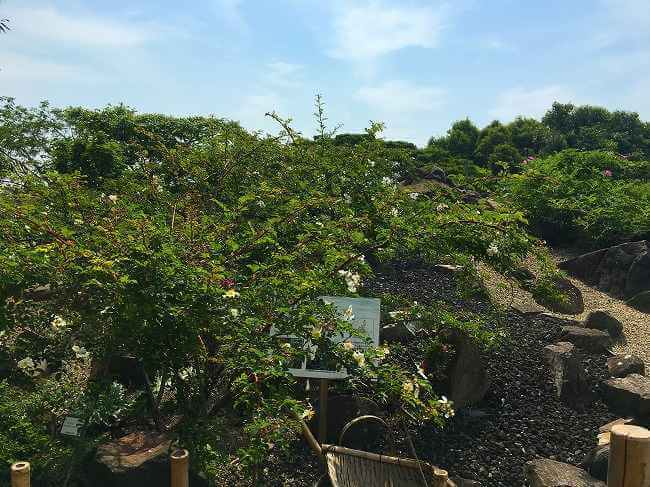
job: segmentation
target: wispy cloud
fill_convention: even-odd
[[[488,112],[491,117],[499,119],[503,121],[509,121],[520,115],[524,115],[530,117],[540,118],[551,106],[553,102],[557,101],[565,103],[570,102],[575,102],[575,98],[572,92],[568,89],[559,85],[550,85],[550,86],[528,89],[521,87],[516,87],[502,92],[497,98],[497,105]]]
[[[143,44],[158,37],[161,29],[150,23],[137,23],[114,20],[108,18],[73,12],[65,12],[50,6],[7,8],[5,16],[11,17],[14,35],[44,41],[54,42],[58,45],[72,44],[85,47],[131,47]]]
[[[76,65],[60,63],[47,60],[40,60],[26,56],[10,53],[2,55],[2,67],[0,71],[0,79],[6,82],[13,81],[23,82],[62,81],[70,82],[76,80],[87,82],[91,81],[96,82],[102,77],[97,73]]]
[[[300,79],[304,66],[283,61],[272,61],[274,62],[267,63],[264,72],[264,78],[262,82],[282,88],[290,88],[298,86],[301,84]]]
[[[343,1],[336,10],[334,24],[334,41],[329,53],[332,57],[351,60],[371,59],[409,47],[432,48],[438,46],[440,34],[443,29],[448,9],[446,3],[435,6],[419,6],[391,5],[375,0],[353,5]]]
[[[428,112],[439,109],[446,101],[446,91],[436,87],[418,85],[404,80],[391,80],[374,85],[364,86],[359,89],[357,94],[360,99],[373,108],[384,114],[392,114],[399,113],[403,114]]]

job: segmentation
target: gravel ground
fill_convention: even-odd
[[[555,398],[549,371],[544,364],[543,347],[557,340],[561,327],[566,323],[562,318],[549,316],[526,316],[510,310],[499,326],[509,334],[507,342],[487,357],[493,382],[487,396],[478,407],[470,411],[460,411],[452,423],[443,431],[427,428],[412,433],[416,448],[422,458],[449,470],[451,474],[479,481],[482,487],[509,487],[526,485],[523,475],[523,463],[538,457],[547,457],[574,464],[579,463],[595,444],[598,427],[614,419],[604,404],[599,399],[583,411],[575,411],[565,406]],[[369,286],[376,294],[384,291],[399,292],[414,300],[424,302],[442,299],[458,307],[478,311],[490,309],[490,304],[480,300],[465,301],[456,295],[453,282],[447,275],[424,269],[402,269],[399,273],[380,276]],[[595,390],[599,381],[607,377],[605,355],[583,355],[582,363]]]
[[[543,346],[557,341],[561,327],[567,323],[561,316],[528,315],[510,309],[499,322],[491,325],[506,331],[508,337],[503,345],[486,356],[493,383],[485,399],[473,409],[460,411],[444,430],[428,427],[410,432],[420,458],[448,470],[451,475],[476,480],[482,487],[517,487],[526,485],[522,468],[528,460],[544,457],[577,465],[595,445],[598,428],[615,418],[600,399],[581,411],[575,411],[565,406],[555,398],[549,370],[544,364]],[[378,296],[385,292],[402,294],[409,299],[424,303],[443,300],[455,308],[488,314],[494,309],[487,299],[474,298],[469,299],[459,296],[452,276],[429,269],[403,265],[390,272],[380,274],[372,281],[365,284],[367,295]],[[317,464],[304,443],[297,443],[295,457],[288,463],[281,461],[271,467],[267,485],[286,485],[303,486],[312,485]],[[606,356],[585,354],[582,358],[582,363],[595,391],[599,382],[607,377]],[[411,457],[404,435],[395,431],[400,455]]]
[[[569,276],[569,280],[582,292],[585,308],[584,312],[578,315],[565,315],[552,312],[538,304],[534,301],[530,293],[516,286],[486,266],[481,266],[480,270],[485,279],[489,291],[494,301],[503,307],[507,308],[511,306],[523,313],[537,313],[544,312],[563,319],[583,321],[589,313],[595,310],[604,310],[608,312],[623,324],[625,340],[616,344],[611,351],[617,353],[629,353],[639,356],[650,368],[650,315],[637,310],[629,306],[623,301]],[[561,251],[554,251],[557,262],[573,256]]]

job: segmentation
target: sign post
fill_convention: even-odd
[[[380,299],[372,298],[355,298],[332,296],[322,296],[319,298],[326,303],[334,306],[340,316],[346,317],[353,327],[363,334],[368,336],[374,346],[379,346],[380,312]],[[320,380],[319,395],[320,408],[318,437],[321,444],[327,441],[327,408],[329,381],[344,379],[348,377],[347,369],[331,370],[324,368],[309,368],[309,361],[306,357],[302,362],[300,367],[290,368],[289,372],[295,377]],[[350,342],[359,350],[364,351],[367,347],[366,341],[362,338],[345,334],[331,337],[332,343]],[[306,340],[300,344],[307,350],[312,351],[312,345],[310,341]],[[280,336],[278,337],[300,342],[300,337],[290,336]],[[275,330],[270,330],[273,335]]]

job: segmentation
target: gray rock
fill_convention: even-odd
[[[582,255],[559,263],[558,266],[561,269],[566,271],[571,275],[591,285],[596,285],[598,282],[598,268],[607,250],[608,249],[602,249]]]
[[[99,446],[94,459],[82,468],[82,485],[89,487],[140,487],[146,485],[154,485],[164,487],[170,487],[170,478],[169,449],[171,440],[167,435],[156,432],[150,432],[138,431]],[[190,486],[207,486],[206,482],[195,474],[190,471]]]
[[[602,310],[597,310],[590,313],[585,320],[584,325],[587,328],[596,329],[608,332],[612,338],[620,338],[623,334],[623,324],[606,311]]]
[[[526,463],[524,467],[524,472],[529,482],[531,487],[607,487],[606,484],[599,480],[594,478],[584,470],[575,466],[547,459],[536,459]]]
[[[598,330],[572,326],[566,326],[562,328],[561,335],[561,339],[572,343],[579,348],[595,353],[604,352],[612,345],[612,341],[610,335],[606,332]]]
[[[477,403],[483,399],[491,383],[484,358],[482,357],[481,350],[475,340],[459,330],[452,329],[444,331],[445,339],[455,348],[455,355],[447,370],[448,381],[447,386],[447,395],[454,403],[455,408],[462,408],[468,405]]]
[[[612,377],[622,378],[628,376],[626,375],[635,374],[644,375],[645,371],[645,365],[642,359],[636,356],[629,354],[620,354],[609,358],[607,362],[609,372]]]
[[[650,379],[644,376],[637,374],[632,374],[622,378],[614,378],[604,381],[601,388],[603,393],[603,398],[611,410],[620,415],[629,416],[639,418],[646,418],[650,417]]]
[[[610,445],[606,443],[606,445],[597,446],[589,453],[581,465],[590,475],[599,480],[606,482],[607,479]]]
[[[449,181],[448,176],[444,170],[438,166],[433,165],[428,167],[427,166],[427,171],[424,171],[423,168],[419,168],[418,171],[419,175],[424,179],[434,180],[447,184]]]
[[[639,293],[626,302],[629,306],[633,307],[638,310],[646,313],[650,313],[650,290]]]
[[[630,267],[626,277],[625,288],[625,296],[634,296],[641,292],[650,290],[650,252],[645,252],[635,258]]]
[[[554,312],[566,314],[581,314],[584,310],[584,301],[581,291],[567,279],[562,277],[555,278],[555,286],[561,291],[565,298],[564,300],[560,301],[541,296],[539,297],[534,297],[535,301],[539,304]]]
[[[629,297],[643,290],[650,289],[650,287],[644,287],[650,278],[647,273],[650,266],[647,255],[649,251],[648,241],[642,241],[626,243],[589,253],[560,263],[559,267],[587,283],[618,296],[624,296]]]
[[[550,368],[555,387],[556,395],[562,402],[574,408],[580,408],[592,402],[594,395],[585,376],[584,372],[579,362],[577,353],[573,344],[568,342],[560,342],[555,344],[546,346],[544,350],[545,359]]]

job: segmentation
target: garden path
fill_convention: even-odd
[[[570,315],[552,312],[535,302],[531,294],[498,274],[487,266],[480,266],[479,269],[484,278],[489,292],[495,302],[504,307],[511,307],[523,313],[528,314],[544,313],[565,319],[583,321],[590,312],[601,309],[608,312],[623,324],[625,340],[616,344],[611,351],[618,353],[629,353],[639,356],[646,364],[646,369],[650,368],[650,314],[644,313],[629,306],[622,300],[611,296],[574,278],[568,278],[582,293],[585,306],[584,312],[578,315]],[[554,257],[559,261],[568,257],[559,252],[554,252]]]

